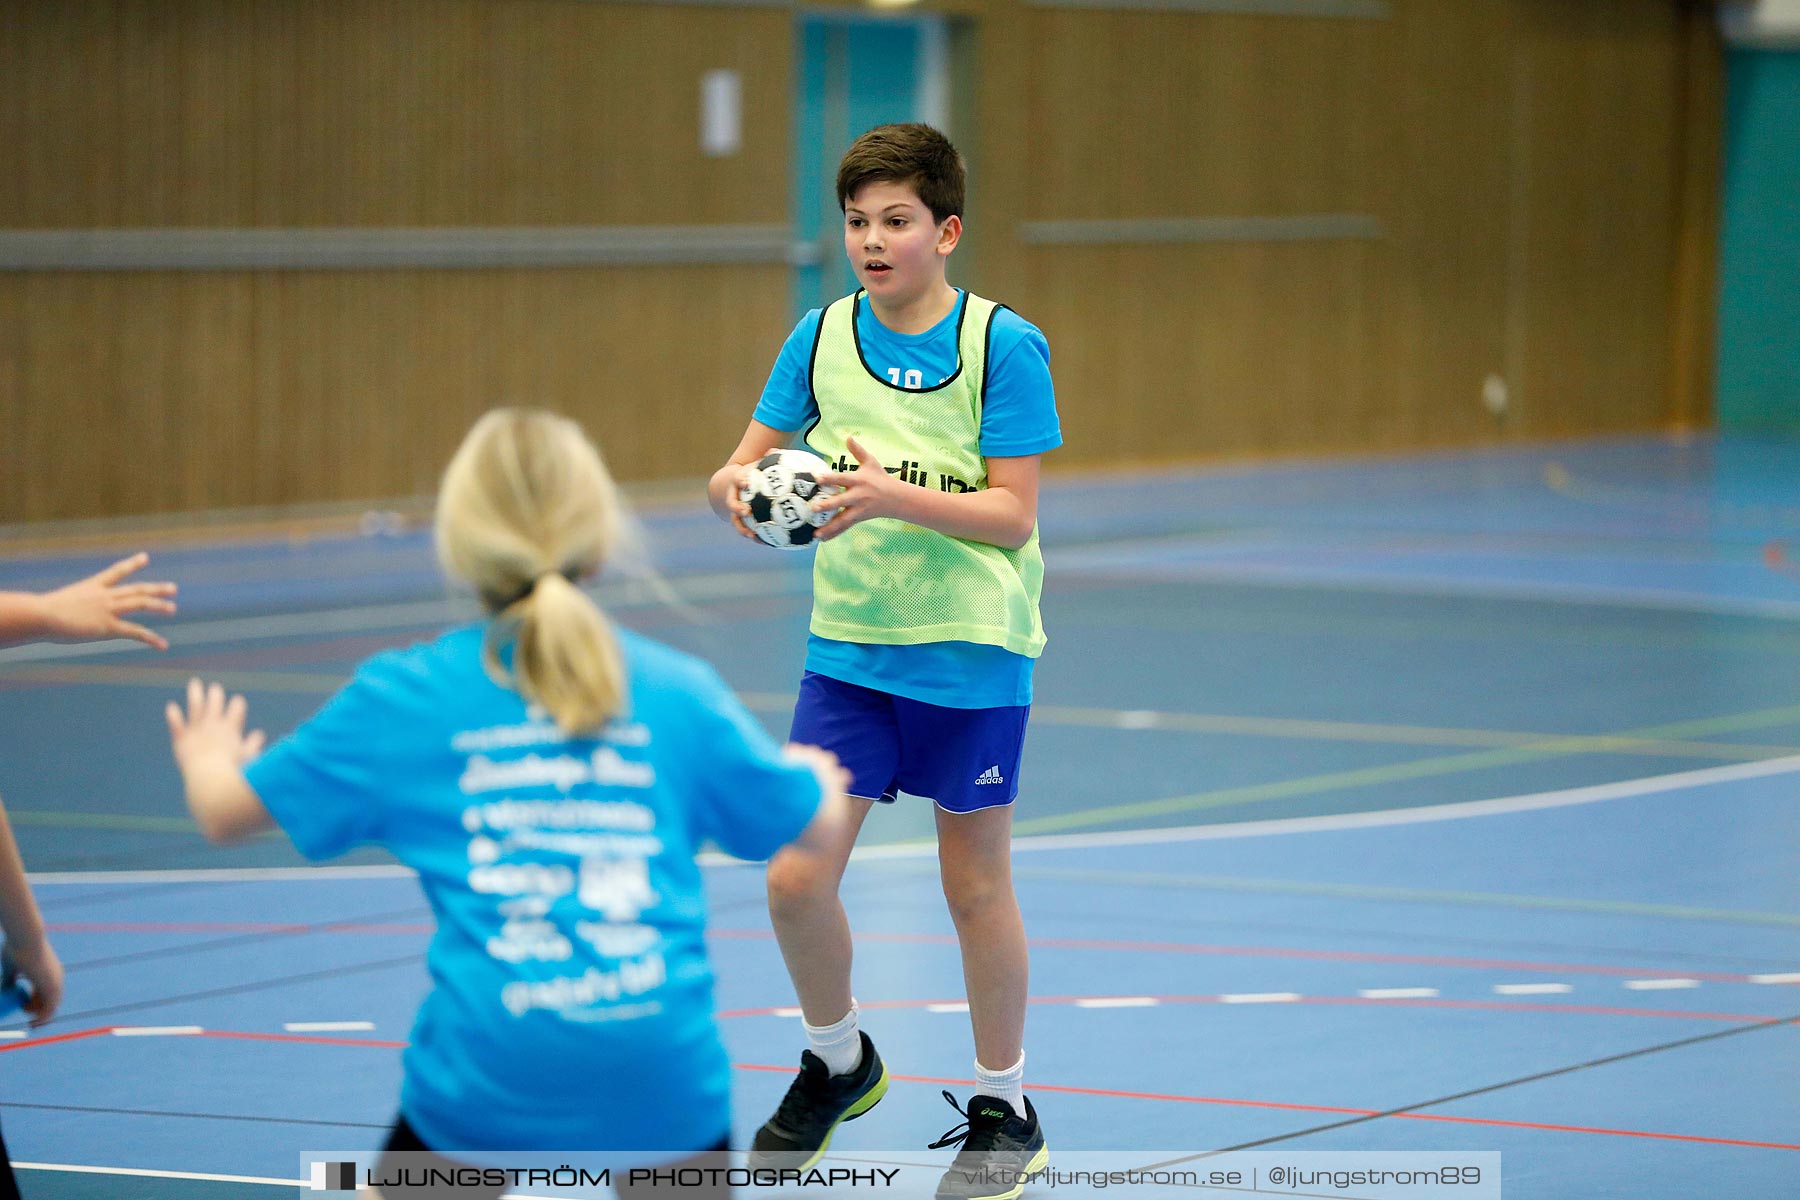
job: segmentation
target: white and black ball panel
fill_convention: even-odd
[[[809,523],[810,505],[796,495],[790,494],[778,498],[772,501],[769,520],[788,530],[792,530]]]
[[[833,514],[813,511],[811,501],[816,497],[840,490],[823,486],[818,481],[830,468],[824,461],[806,450],[783,449],[769,452],[755,463],[746,486],[740,488],[740,498],[749,507],[748,521],[759,540],[778,549],[800,549],[814,542],[814,530],[829,521]]]

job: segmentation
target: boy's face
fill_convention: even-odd
[[[862,186],[845,202],[845,250],[862,287],[888,305],[904,305],[943,283],[944,263],[960,236],[961,222],[955,214],[938,224],[910,185],[876,180]]]

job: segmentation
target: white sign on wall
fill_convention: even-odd
[[[1800,0],[1724,0],[1720,9],[1720,20],[1726,39],[1734,43],[1765,48],[1800,50]]]
[[[707,157],[721,157],[736,154],[742,146],[742,108],[741,77],[736,70],[719,69],[705,72],[701,78],[700,147]]]

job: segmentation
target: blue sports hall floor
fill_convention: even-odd
[[[1486,451],[1048,479],[1042,507],[1048,632],[1016,816],[1016,874],[1033,948],[1027,1084],[1056,1152],[1367,1151],[1499,1152],[1507,1200],[1800,1196],[1800,445],[1696,438],[1619,439]],[[183,813],[160,710],[192,673],[247,693],[256,724],[291,729],[374,650],[422,639],[473,610],[438,581],[425,529],[374,519],[366,529],[155,535],[149,576],[182,585],[167,654],[119,643],[0,650],[0,787],[69,979],[62,1014],[44,1030],[0,1029],[0,1119],[28,1197],[258,1197],[293,1191],[303,1150],[373,1148],[393,1118],[401,1048],[423,992],[429,915],[412,878],[374,851],[310,869],[277,837],[225,852],[205,845]],[[858,936],[857,995],[896,1081],[880,1108],[838,1133],[834,1153],[915,1155],[956,1120],[938,1093],[968,1088],[973,1073],[959,957],[935,873],[928,802],[908,799],[873,816],[843,889]],[[620,621],[711,659],[775,733],[785,734],[806,633],[809,560],[734,541],[695,500],[641,511],[662,589],[625,574],[598,592]],[[721,1024],[734,1061],[739,1145],[778,1100],[803,1043],[753,866],[720,862],[708,868]],[[130,532],[63,540],[19,530],[0,542],[0,589],[53,587],[140,545]]]

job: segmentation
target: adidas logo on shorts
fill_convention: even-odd
[[[990,768],[975,780],[975,785],[997,785],[1006,783],[997,765]]]

